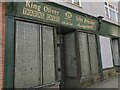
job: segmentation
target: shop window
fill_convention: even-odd
[[[54,57],[54,48],[53,31],[53,27],[40,25],[36,24],[19,21],[16,21],[16,33],[15,56],[15,88],[27,88],[39,86],[44,85],[52,84],[55,82],[55,78]]]
[[[105,3],[105,12],[107,17],[113,20],[118,21],[118,12],[117,8],[110,4],[106,2]]]
[[[96,39],[95,35],[91,34],[90,34],[79,32],[79,43],[80,55],[81,69],[82,73],[82,77],[85,77],[91,75],[95,75],[99,73],[99,68],[98,63],[99,65],[98,61],[97,48]]]
[[[101,53],[102,61],[102,65],[103,69],[109,68],[113,67],[113,59],[111,47],[110,38],[109,37],[99,36],[100,40],[100,45]]]
[[[112,42],[113,50],[112,48],[114,61],[115,66],[119,66],[120,64],[120,59],[119,52],[118,39],[113,39]]]

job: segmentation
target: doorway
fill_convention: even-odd
[[[64,28],[63,28],[59,30],[57,30],[57,57],[58,65],[57,63],[58,68],[57,66],[58,70],[58,74],[57,77],[58,77],[61,83],[60,87],[74,87],[73,85],[76,83],[73,83],[76,79],[78,77],[77,68],[77,61],[76,48],[75,31],[73,30],[68,29]]]

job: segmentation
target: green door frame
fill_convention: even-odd
[[[5,58],[4,65],[4,86],[2,87],[7,88],[13,88],[14,86],[13,81],[14,83],[13,79],[14,81],[14,74],[13,76],[14,72],[13,74],[14,68],[13,69],[14,65],[14,17],[10,16],[6,16],[6,23],[5,38],[5,53],[4,60]]]

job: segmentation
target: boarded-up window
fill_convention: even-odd
[[[66,65],[66,73],[68,77],[76,77],[77,75],[77,64],[76,66],[77,62],[75,48],[75,42],[74,33],[70,33],[70,34],[65,35],[65,51]]]
[[[15,57],[16,55],[15,60],[15,88],[24,88],[33,87],[39,85],[41,85],[41,71],[40,67],[41,61],[39,58],[39,34],[38,36],[39,29],[39,25],[17,21],[16,24],[16,50]]]
[[[91,70],[92,74],[98,74],[99,72],[98,60],[97,49],[96,40],[95,35],[89,34],[88,35],[89,48],[90,60],[91,66]]]
[[[108,68],[114,67],[113,66],[113,60],[111,48],[110,38],[109,37],[99,36],[100,40],[101,56],[102,58],[102,65],[103,69]]]
[[[79,32],[79,44],[80,54],[80,58],[81,66],[80,64],[82,75],[82,77],[85,77],[91,75],[91,74],[94,75],[99,73],[99,64],[98,60],[97,49],[96,38],[94,34],[89,34],[81,32]]]
[[[118,43],[118,39],[114,39],[112,40],[113,48],[113,53],[114,63],[117,67],[118,66],[120,65],[120,61],[119,50]]]
[[[55,74],[54,59],[54,49],[53,34],[53,27],[46,26],[42,26],[43,41],[43,83],[45,84],[49,84],[54,83],[55,79]]]
[[[53,27],[47,26],[42,26],[38,24],[28,23],[29,22],[16,21],[16,34],[15,57],[15,88],[27,88],[39,86],[41,85],[52,84],[55,82],[55,75],[54,58],[54,48],[53,31]]]
[[[80,32],[79,35],[79,43],[80,53],[81,67],[82,71],[82,75],[83,77],[86,76],[90,75],[90,66],[89,57],[88,53],[89,55],[88,49],[87,36],[87,34],[85,33]]]

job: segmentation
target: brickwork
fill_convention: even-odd
[[[4,69],[4,47],[5,37],[4,39],[5,33],[5,3],[1,2],[0,3],[0,90],[1,90],[1,88],[3,87],[3,83]]]

